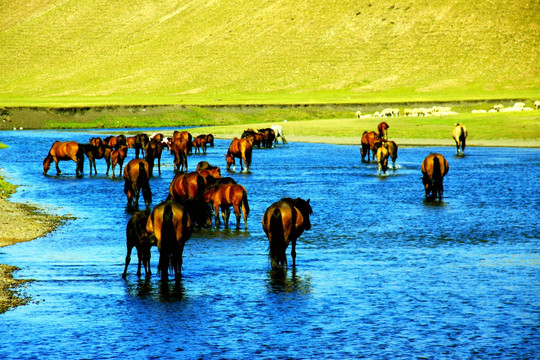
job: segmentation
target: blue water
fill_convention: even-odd
[[[395,170],[378,177],[376,164],[361,163],[359,147],[319,144],[291,143],[272,149],[254,149],[251,173],[225,172],[225,153],[230,141],[220,140],[206,154],[189,156],[190,171],[201,159],[222,167],[223,176],[231,176],[247,188],[251,211],[247,230],[234,231],[235,217],[231,217],[232,229],[209,229],[195,232],[184,247],[183,279],[162,284],[157,274],[158,249],[152,249],[152,278],[137,278],[135,250],[126,280],[122,279],[125,254],[125,227],[129,218],[122,178],[105,177],[105,160],[98,160],[98,176],[89,176],[87,161],[83,178],[76,178],[74,162],[60,162],[63,175],[57,177],[53,167],[47,176],[42,175],[42,161],[54,140],[87,142],[90,137],[107,135],[107,131],[0,131],[0,141],[10,147],[0,151],[1,174],[10,182],[21,185],[12,201],[36,204],[50,212],[75,218],[44,238],[0,249],[0,263],[18,266],[17,278],[33,279],[24,292],[34,300],[0,316],[0,359],[60,358],[225,359],[281,358],[326,359],[360,358],[503,359],[540,358],[540,320],[539,187],[540,151],[536,149],[494,148],[468,148],[466,157],[455,157],[455,147],[400,148]],[[297,244],[297,267],[283,272],[271,271],[267,255],[267,241],[260,222],[267,207],[284,196],[311,198],[313,228],[302,235]],[[441,152],[450,163],[443,202],[425,202],[419,164],[431,152]],[[166,198],[173,175],[172,156],[164,151],[161,175],[150,180],[155,205]]]

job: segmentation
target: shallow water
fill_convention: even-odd
[[[250,358],[439,358],[538,358],[540,349],[539,322],[540,318],[539,189],[540,150],[534,149],[492,148],[468,148],[466,157],[455,157],[455,147],[400,149],[396,170],[379,177],[376,165],[361,163],[357,146],[292,143],[272,149],[254,149],[252,173],[224,172],[227,141],[220,141],[204,155],[191,155],[188,162],[191,171],[201,159],[222,167],[223,176],[231,176],[247,188],[251,211],[247,230],[234,230],[235,218],[231,217],[233,228],[196,231],[186,245],[182,280],[162,284],[156,274],[158,250],[152,249],[152,278],[137,278],[135,250],[126,280],[121,278],[125,255],[125,227],[130,215],[126,210],[122,179],[105,177],[105,160],[98,160],[98,176],[89,176],[87,160],[84,178],[75,178],[75,163],[61,162],[62,176],[42,176],[42,161],[54,139],[85,142],[97,132],[42,131],[0,132],[0,141],[11,147],[0,151],[0,167],[6,179],[21,186],[12,201],[39,204],[56,213],[77,217],[46,237],[0,249],[0,262],[22,267],[16,276],[36,280],[25,289],[34,302],[0,315],[0,358],[13,359],[47,357],[62,358]],[[311,198],[313,229],[304,233],[297,244],[297,267],[283,272],[271,272],[267,256],[267,241],[260,222],[266,207],[283,196]],[[441,152],[448,160],[451,168],[445,180],[445,196],[443,202],[425,202],[419,165],[430,152]],[[171,155],[164,152],[161,176],[151,179],[155,205],[166,197],[173,176]]]

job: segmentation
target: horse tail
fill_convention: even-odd
[[[434,156],[433,161],[433,172],[432,177],[435,183],[436,182],[437,183],[442,177],[440,166],[440,161],[438,157],[436,156]]]
[[[273,212],[270,219],[270,229],[269,229],[272,238],[270,242],[269,249],[269,256],[272,269],[282,268],[286,262],[286,252],[285,254],[286,246],[281,212],[277,207]]]
[[[163,219],[161,233],[161,245],[160,264],[160,268],[162,272],[162,278],[167,278],[166,273],[168,270],[169,266],[174,266],[173,257],[176,239],[176,232],[174,227],[173,218],[174,215],[171,204],[167,204],[164,209],[163,214]]]
[[[206,182],[204,177],[200,175],[197,175],[197,179],[196,180],[197,184],[196,197],[202,198],[202,195],[206,189]]]
[[[244,188],[243,190],[243,194],[242,199],[243,205],[245,209],[245,216],[247,217],[249,214],[250,210],[248,202],[247,192]]]

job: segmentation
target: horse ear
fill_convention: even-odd
[[[308,199],[307,201],[308,205],[310,203],[310,199]]]

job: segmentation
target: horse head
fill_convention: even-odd
[[[43,159],[43,173],[45,176],[50,168],[50,164],[52,159],[52,157],[49,153],[46,158]]]

